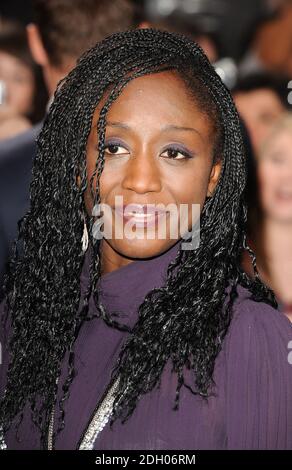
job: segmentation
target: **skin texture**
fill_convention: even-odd
[[[255,151],[257,152],[262,144],[269,134],[276,120],[282,115],[285,110],[280,100],[273,90],[263,88],[247,92],[240,92],[235,94],[234,99],[235,103],[240,114],[244,120],[249,132],[250,137]]]
[[[220,160],[213,164],[213,125],[191,97],[182,80],[172,72],[167,71],[140,77],[131,81],[110,108],[107,117],[105,144],[119,140],[118,147],[107,148],[105,156],[105,164],[100,180],[100,188],[101,202],[108,204],[113,208],[116,196],[123,196],[123,203],[152,204],[188,204],[189,220],[191,221],[191,204],[200,204],[200,211],[207,196],[212,194],[219,178],[221,166]],[[103,239],[101,248],[102,274],[110,272],[135,260],[157,256],[171,248],[176,241],[169,237],[169,217],[167,223],[167,235],[165,239],[117,239]],[[97,133],[96,126],[104,98],[97,107],[93,117],[92,126],[87,145],[87,160],[88,182],[93,172],[97,155]],[[85,196],[86,211],[91,214],[92,202],[88,186]],[[192,158],[187,159],[179,152],[170,152],[174,145],[187,151]],[[173,129],[164,130],[168,125],[192,129],[192,130]],[[170,159],[173,154],[177,159]]]

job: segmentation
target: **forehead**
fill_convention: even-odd
[[[196,124],[201,126],[207,133],[209,130],[209,123],[206,114],[201,110],[199,105],[186,86],[183,80],[175,73],[166,71],[147,75],[131,80],[126,86],[116,100],[112,103],[108,113],[108,119],[125,121],[130,124],[139,124],[143,127],[155,123],[159,124],[166,123],[175,125],[188,126]],[[107,92],[98,105],[94,114],[94,121],[97,122],[100,111],[108,98],[109,92]]]

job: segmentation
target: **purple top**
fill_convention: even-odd
[[[102,450],[138,449],[142,450],[167,449],[185,450],[206,449],[292,449],[292,343],[288,345],[292,338],[292,324],[284,314],[263,303],[258,303],[249,299],[249,291],[238,285],[238,297],[235,302],[231,324],[215,364],[216,395],[209,398],[208,402],[192,394],[186,387],[181,388],[179,410],[173,411],[176,383],[176,374],[172,372],[169,361],[162,374],[161,386],[142,397],[132,415],[123,425],[118,419],[110,429],[109,422],[96,439],[94,448]],[[70,396],[65,405],[65,429],[57,436],[56,449],[74,449],[110,379],[110,373],[118,357],[122,345],[128,334],[108,327],[101,318],[95,318],[82,326],[75,344],[75,365],[78,373],[71,386]],[[102,291],[101,301],[109,311],[118,310],[123,312],[124,316],[118,320],[133,326],[137,319],[137,309],[148,291],[155,287],[161,287],[165,280],[167,266],[177,253],[178,243],[160,257],[145,261],[135,261],[113,272],[104,275],[99,282]],[[17,443],[13,426],[6,436],[7,447],[11,449],[40,449],[39,435],[26,412],[19,433],[22,442]],[[81,287],[85,287],[88,271],[86,260],[81,277]],[[1,387],[3,392],[6,365],[2,365]],[[90,299],[90,311],[95,310],[94,301]],[[67,355],[62,365],[65,371]],[[186,381],[190,371],[185,369]]]

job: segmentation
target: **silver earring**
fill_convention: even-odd
[[[88,233],[87,226],[85,220],[84,221],[84,226],[82,238],[82,251],[85,253],[88,247]]]

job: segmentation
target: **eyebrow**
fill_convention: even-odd
[[[168,126],[164,126],[161,130],[163,132],[171,131],[172,130],[186,132],[184,131],[194,132],[200,136],[202,139],[202,136],[200,132],[196,129],[191,127],[185,127],[173,125],[166,125]],[[108,121],[107,124],[109,127],[120,128],[128,130],[131,130],[131,127],[125,123],[113,121]]]
[[[107,126],[112,127],[116,127],[125,129],[129,130],[132,128],[126,124],[119,122],[111,121],[107,121],[106,124]]]

